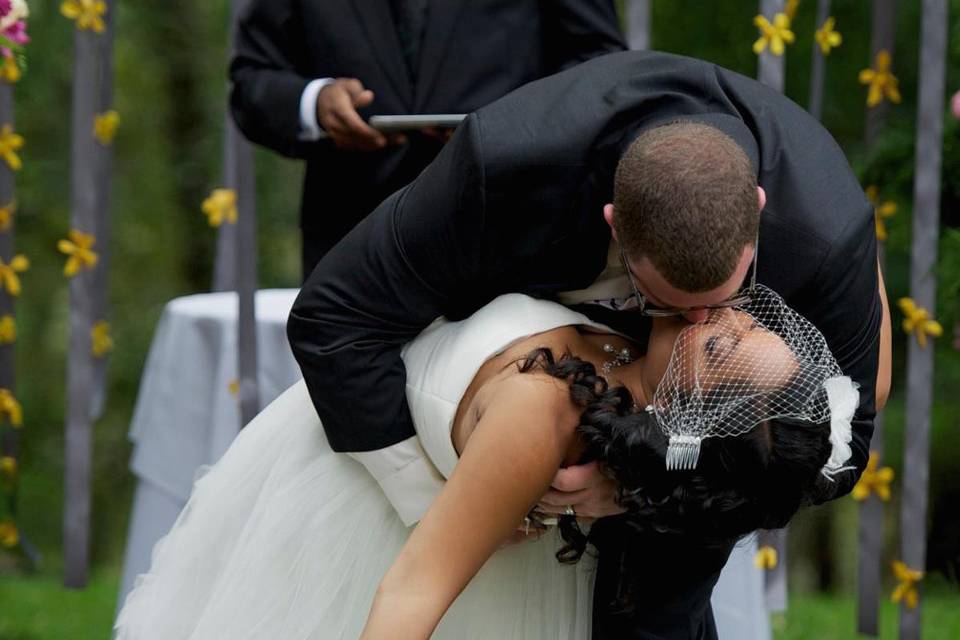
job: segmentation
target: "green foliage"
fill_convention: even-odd
[[[940,260],[938,267],[938,277],[939,281],[938,294],[938,307],[941,311],[938,315],[945,327],[951,327],[959,321],[960,303],[960,229],[954,228],[944,229],[939,250]]]
[[[855,633],[856,605],[854,596],[850,592],[843,594],[805,594],[790,598],[788,610],[785,615],[773,616],[774,640],[851,640],[862,637]],[[956,607],[956,595],[948,585],[936,584],[933,589],[929,589],[923,599],[923,640],[951,640],[960,636],[960,612]],[[899,637],[898,624],[898,607],[885,598],[881,604],[879,639],[892,640]]]
[[[127,469],[130,453],[126,435],[142,370],[155,325],[166,302],[173,297],[209,290],[216,231],[208,227],[199,206],[210,190],[221,185],[222,140],[225,117],[228,3],[182,0],[145,0],[120,4],[115,52],[115,106],[122,118],[115,145],[112,215],[110,302],[115,350],[110,356],[108,411],[95,427],[93,564],[120,562],[133,481]],[[31,1],[30,71],[16,87],[17,128],[25,137],[24,170],[17,175],[17,249],[31,258],[32,268],[22,276],[24,290],[18,302],[17,394],[24,407],[20,524],[23,532],[48,556],[59,553],[61,526],[64,405],[68,327],[68,284],[56,243],[70,228],[70,115],[74,25],[59,15],[59,0]],[[296,286],[299,276],[297,215],[302,170],[295,164],[261,152],[257,155],[261,286]]]

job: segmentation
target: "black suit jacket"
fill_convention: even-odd
[[[330,247],[387,196],[413,179],[439,153],[441,143],[425,136],[411,135],[409,144],[371,152],[343,151],[328,140],[300,142],[299,101],[307,83],[319,77],[357,77],[376,95],[373,104],[360,112],[364,118],[378,114],[469,113],[526,83],[600,54],[625,49],[612,0],[430,0],[421,48],[416,84],[412,82],[403,57],[388,0],[252,0],[238,24],[234,57],[230,68],[232,113],[239,128],[252,141],[288,156],[307,159],[300,223],[311,238],[323,237]]]
[[[289,318],[288,335],[333,448],[344,451],[368,451],[386,447],[414,435],[405,396],[401,347],[438,316],[463,317],[500,293],[516,291],[542,296],[589,286],[604,267],[610,237],[601,208],[612,199],[612,175],[622,151],[645,127],[680,118],[712,121],[735,137],[754,160],[768,200],[760,222],[758,280],[774,289],[822,331],[843,370],[861,385],[861,404],[854,421],[853,462],[859,471],[838,476],[835,495],[847,494],[865,465],[872,431],[881,310],[878,288],[873,212],[840,148],[818,122],[790,100],[751,79],[702,61],[653,52],[625,52],[602,57],[526,86],[471,115],[443,151],[414,182],[390,196],[325,257],[303,287]],[[630,618],[602,612],[596,628],[611,637],[628,633],[638,637],[707,637],[712,629],[707,599],[725,558],[697,559],[674,540],[646,539],[652,563],[685,578],[647,594],[647,609]],[[679,546],[680,550],[665,564],[663,550]],[[607,595],[601,580],[597,596]]]

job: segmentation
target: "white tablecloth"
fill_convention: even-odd
[[[139,479],[132,510],[120,595],[121,604],[137,575],[148,569],[154,543],[169,530],[188,498],[197,469],[215,462],[226,450],[241,428],[238,396],[231,391],[231,383],[238,379],[237,350],[237,295],[231,292],[194,295],[175,299],[167,304],[153,340],[140,387],[129,435],[134,444],[131,469]],[[256,295],[258,379],[261,407],[266,405],[301,377],[286,337],[285,324],[298,289],[260,290]]]

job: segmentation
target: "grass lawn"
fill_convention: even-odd
[[[820,594],[805,594],[790,598],[789,609],[785,616],[774,617],[775,640],[850,640],[868,637],[858,635],[855,631],[856,623],[855,596],[846,594],[835,596]],[[930,593],[924,595],[922,639],[927,640],[955,640],[960,637],[960,592],[948,586],[939,586]],[[885,640],[895,640],[898,636],[898,607],[884,599],[881,608],[881,620],[880,639]]]
[[[62,587],[62,575],[48,569],[34,574],[14,576],[0,574],[0,640],[106,640],[110,638],[120,576],[118,568],[95,570],[85,590],[69,590]]]
[[[61,584],[61,577],[50,570],[31,575],[0,577],[0,640],[109,640],[119,581],[119,568],[100,569],[93,574],[87,589],[82,591],[65,590]],[[775,640],[856,640],[854,599],[851,595],[831,596],[819,594],[805,594],[792,597],[788,613],[775,619]],[[923,639],[928,640],[955,640],[960,637],[960,595],[955,588],[939,585],[925,598]],[[897,608],[888,602],[883,603],[880,639],[894,640],[897,636]]]

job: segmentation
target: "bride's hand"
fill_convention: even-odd
[[[578,519],[598,518],[623,513],[624,509],[616,504],[615,498],[617,489],[616,483],[601,472],[596,462],[561,468],[555,476],[550,489],[541,499],[536,509],[543,513],[565,515],[568,507],[572,507]]]

